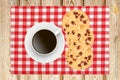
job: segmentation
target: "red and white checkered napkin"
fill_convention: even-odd
[[[88,7],[74,6],[76,7],[72,6],[69,7],[65,6],[61,7],[57,6],[34,6],[28,7],[24,6],[20,7],[16,6],[12,6],[11,9],[11,73],[18,74],[108,74],[109,72],[109,8],[104,6],[100,7],[94,6],[95,7],[86,6]],[[95,40],[93,45],[94,59],[93,63],[88,69],[80,71],[81,70],[74,70],[68,67],[67,63],[65,61],[65,49],[61,57],[56,60],[53,62],[45,64],[42,64],[31,59],[28,55],[25,50],[24,43],[24,39],[27,31],[31,26],[35,24],[35,22],[41,22],[45,21],[48,22],[52,22],[56,25],[60,27],[61,27],[62,23],[62,18],[65,13],[66,12],[72,10],[76,10],[78,9],[83,11],[86,12],[90,20],[90,27],[91,27],[93,31],[95,36]]]

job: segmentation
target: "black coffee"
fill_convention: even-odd
[[[57,41],[56,38],[56,37],[51,31],[47,30],[41,30],[36,33],[35,34],[33,37],[32,42],[32,44],[35,50],[41,53],[46,54],[54,50],[56,46]]]

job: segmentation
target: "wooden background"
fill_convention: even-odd
[[[120,0],[0,0],[0,80],[120,80],[120,69],[119,71],[120,65],[120,41],[119,43],[120,39]],[[79,5],[84,6],[105,6],[105,5],[110,7],[110,74],[108,75],[16,75],[10,74],[9,70],[10,68],[10,6],[24,6],[22,5],[27,6],[35,6],[44,5],[44,6],[48,5],[55,6],[53,5],[62,6],[68,6],[72,5],[77,6]]]

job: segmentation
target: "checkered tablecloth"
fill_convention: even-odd
[[[19,6],[12,6],[11,9],[10,14],[11,12],[11,37],[10,35],[11,41],[11,73],[16,74],[108,74],[109,72],[109,8],[104,6],[96,6],[92,7],[88,6],[84,7],[78,6],[69,6],[71,7],[63,6],[28,6],[30,7],[23,6],[17,7]],[[93,50],[94,56],[93,63],[88,69],[80,71],[81,70],[74,70],[70,68],[69,67],[65,61],[65,52],[66,48],[62,54],[62,56],[53,62],[45,64],[41,64],[41,63],[35,61],[29,57],[25,50],[24,44],[24,40],[27,30],[33,25],[37,22],[52,22],[56,25],[61,28],[62,22],[62,18],[64,14],[68,11],[73,10],[77,10],[77,9],[81,10],[87,13],[88,16],[90,20],[90,27],[93,31],[95,36],[95,40],[93,46]]]

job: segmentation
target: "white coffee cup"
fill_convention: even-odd
[[[25,43],[24,41],[26,51],[30,57],[34,60],[42,63],[46,63],[51,62],[55,60],[60,57],[61,57],[63,51],[65,46],[65,41],[64,36],[62,32],[61,28],[59,28],[55,25],[52,23],[44,22],[40,22],[42,23],[37,23],[30,28],[27,32],[26,36],[25,37]],[[35,50],[32,43],[33,36],[34,36],[36,32],[40,31],[41,30],[48,30],[52,32],[56,37],[57,42],[55,47],[54,50],[49,53],[45,54],[43,54]]]

